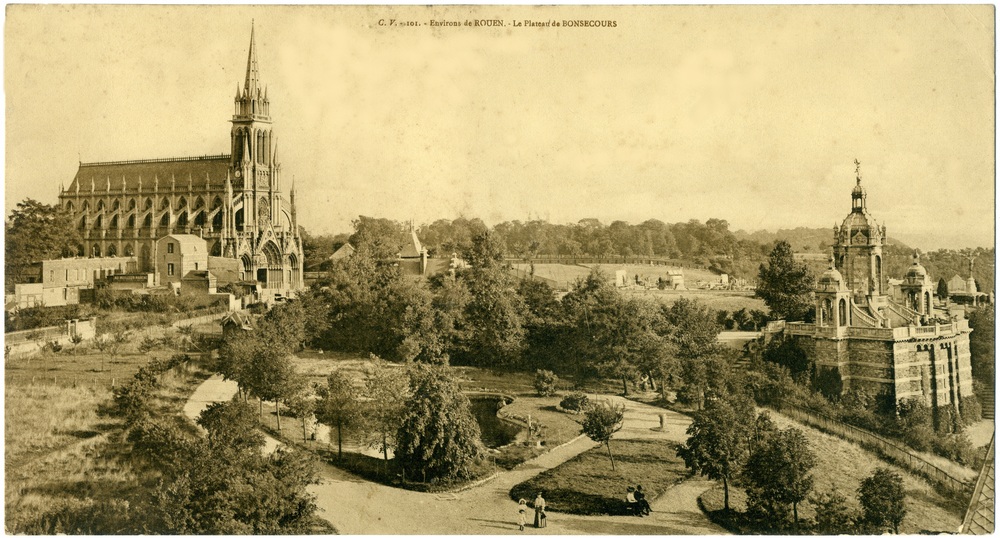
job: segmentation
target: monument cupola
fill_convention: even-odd
[[[919,252],[915,250],[912,263],[906,272],[900,289],[904,297],[904,305],[922,315],[929,315],[932,311],[934,292],[933,284],[925,269],[920,263]]]
[[[835,267],[843,277],[847,286],[855,296],[856,303],[866,302],[876,308],[884,306],[882,299],[886,284],[882,264],[882,249],[885,243],[886,227],[878,225],[868,212],[866,199],[867,194],[861,183],[862,176],[860,162],[855,160],[856,184],[851,193],[852,205],[850,212],[839,227],[834,226],[834,253]]]
[[[816,306],[816,323],[820,326],[845,327],[850,325],[851,319],[850,305],[851,301],[851,291],[847,286],[841,273],[836,269],[834,256],[829,256],[829,267],[817,280],[815,292]]]

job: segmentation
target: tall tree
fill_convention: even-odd
[[[474,237],[472,246],[465,254],[471,268],[462,272],[461,277],[466,281],[471,297],[465,312],[465,325],[468,329],[462,351],[468,362],[489,365],[509,365],[518,362],[524,344],[525,332],[523,327],[525,308],[523,300],[516,290],[516,285],[504,262],[504,246],[494,233],[484,232]]]
[[[813,485],[812,470],[816,463],[816,457],[803,433],[798,429],[790,427],[770,436],[765,446],[755,451],[745,464],[744,475],[747,479],[749,503],[760,511],[771,521],[779,522],[787,515],[787,505],[791,505],[793,515],[794,529],[798,532],[798,504],[806,498]]]
[[[685,444],[678,447],[677,452],[688,467],[704,476],[723,481],[724,491],[724,509],[730,512],[729,495],[730,480],[740,472],[745,461],[749,454],[749,446],[755,415],[753,403],[745,400],[738,400],[731,403],[722,399],[718,399],[706,406],[706,409],[695,414],[692,422],[687,430],[688,438]]]
[[[351,379],[342,370],[335,370],[327,378],[327,385],[319,390],[320,400],[317,406],[317,414],[319,421],[331,427],[331,438],[335,428],[337,437],[338,449],[338,459],[342,457],[343,430],[356,425],[360,417],[358,399],[359,394]]]
[[[972,377],[992,387],[995,381],[995,305],[984,305],[970,315],[968,320],[973,331],[969,336],[969,341],[971,357]]]
[[[655,330],[675,349],[678,362],[677,372],[680,383],[678,397],[686,403],[694,404],[700,409],[704,403],[705,393],[709,386],[709,366],[707,361],[721,352],[717,337],[722,328],[712,310],[696,301],[681,298],[669,306],[663,305],[660,312],[661,321]]]
[[[582,427],[582,433],[586,434],[593,441],[606,445],[613,470],[615,469],[615,463],[610,444],[613,435],[622,429],[624,421],[624,414],[625,408],[623,404],[612,404],[606,401],[592,406],[586,412]]]
[[[395,456],[403,469],[420,474],[422,480],[471,476],[471,467],[483,452],[479,426],[472,414],[470,404],[455,380],[443,366],[421,366],[410,369],[410,393],[396,438]]]
[[[897,472],[884,468],[879,468],[870,476],[863,480],[858,490],[858,499],[862,507],[863,515],[863,522],[870,527],[866,530],[873,534],[884,532],[887,528],[891,528],[894,533],[898,534],[900,524],[906,515],[905,500],[905,492],[902,476]]]
[[[943,277],[938,280],[936,293],[938,297],[943,300],[947,300],[949,296],[949,292],[948,285]]]
[[[770,309],[772,317],[789,321],[806,321],[812,311],[811,293],[813,289],[813,279],[805,265],[794,261],[791,247],[787,241],[777,241],[769,256],[767,265],[763,264],[760,267],[755,295],[764,300]]]
[[[369,445],[383,453],[384,461],[388,464],[388,450],[394,449],[409,391],[409,384],[405,371],[401,368],[390,365],[376,357],[365,371],[364,394],[369,403],[364,411],[366,432],[369,439]]]
[[[42,203],[27,197],[11,213],[5,223],[5,279],[8,286],[23,282],[26,270],[30,265],[49,259],[81,254],[78,249],[82,239],[72,219],[72,215],[58,207]]]

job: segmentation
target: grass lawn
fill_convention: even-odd
[[[515,500],[523,498],[531,503],[539,491],[543,492],[549,510],[574,514],[595,515],[625,515],[624,499],[627,486],[641,484],[650,502],[671,486],[687,478],[688,473],[683,462],[675,453],[676,444],[660,440],[613,440],[610,445],[615,457],[616,470],[612,471],[607,449],[604,445],[585,452],[557,467],[544,472],[529,480],[515,486],[510,492],[510,497]]]
[[[110,399],[111,391],[100,382],[94,387],[81,383],[76,387],[52,384],[50,378],[32,384],[27,376],[8,377],[5,389],[5,511],[7,532],[32,534],[58,532],[90,534],[101,530],[102,515],[88,512],[100,501],[108,501],[124,511],[123,498],[138,487],[138,482],[129,465],[115,456],[120,450],[121,422],[99,415],[98,408]],[[189,394],[209,374],[197,365],[164,374],[153,406],[157,414],[179,413]],[[141,360],[128,361],[129,366],[116,365],[115,375],[123,380],[151,358],[143,355]],[[49,527],[42,520],[52,521],[57,514],[69,524],[74,521],[84,527]],[[33,365],[55,366],[51,358],[36,358]],[[50,370],[57,376],[68,377],[73,368]],[[104,379],[94,373],[94,379]]]
[[[803,431],[817,457],[817,464],[813,471],[814,483],[813,492],[827,492],[833,489],[844,495],[855,509],[861,510],[855,496],[861,481],[872,474],[877,467],[888,467],[898,472],[903,476],[906,493],[907,514],[900,528],[901,534],[917,534],[923,531],[955,532],[961,524],[965,509],[964,504],[942,495],[923,479],[903,469],[884,462],[875,455],[852,443],[799,424],[772,411],[772,418],[779,427],[795,426]],[[723,491],[721,485],[700,497],[703,508],[710,514],[723,509]],[[745,495],[736,488],[731,488],[731,506],[736,510],[745,510]],[[807,502],[799,507],[800,519],[804,520],[815,517],[814,508]],[[716,517],[722,514],[714,514],[717,523],[724,524]],[[730,527],[734,532],[738,532],[737,528]]]
[[[714,310],[736,311],[740,309],[768,311],[766,304],[760,299],[754,297],[752,292],[713,290],[687,290],[683,291],[667,290],[621,290],[625,296],[652,300],[670,305],[683,297],[689,300],[696,301]]]

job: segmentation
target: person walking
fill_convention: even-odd
[[[542,495],[542,492],[539,492],[534,501],[535,517],[534,522],[535,528],[545,528],[546,524],[545,501]]]

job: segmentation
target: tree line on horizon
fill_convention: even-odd
[[[695,264],[710,270],[753,281],[777,241],[787,241],[794,252],[831,254],[832,232],[828,229],[799,228],[770,233],[731,231],[727,220],[715,219],[669,224],[652,218],[634,226],[621,220],[606,225],[595,219],[584,219],[575,224],[554,224],[543,220],[502,222],[490,228],[481,219],[461,217],[453,220],[441,219],[414,229],[421,243],[432,257],[447,257],[467,251],[476,235],[488,230],[496,234],[504,246],[507,256],[528,260],[553,256],[606,259],[611,264],[645,257],[662,257]],[[981,292],[995,290],[995,249],[980,247],[973,249],[941,249],[921,254],[920,261],[934,278],[948,280],[957,275],[968,277],[968,257],[976,257],[974,276]],[[303,230],[303,247],[309,267],[321,270],[329,269],[330,263],[326,259],[338,248],[347,243],[357,247],[358,234],[312,235]],[[387,245],[397,245],[397,250],[410,240],[409,226],[391,219],[360,216],[353,225],[382,235]],[[914,249],[890,238],[883,251],[886,275],[900,279],[911,264]],[[826,268],[826,262],[809,266],[815,277]]]
[[[574,224],[556,224],[541,220],[502,222],[490,228],[481,219],[461,217],[453,220],[440,219],[416,228],[417,236],[432,257],[445,257],[467,251],[476,235],[488,229],[498,236],[508,256],[529,260],[539,257],[553,256],[597,258],[614,264],[645,257],[659,257],[692,263],[716,272],[753,280],[777,240],[787,240],[797,252],[828,253],[832,239],[830,230],[801,228],[780,231],[773,236],[759,232],[731,231],[726,220],[714,218],[669,224],[654,218],[635,225],[619,220],[607,225],[594,218],[583,219]],[[22,281],[27,267],[42,261],[72,254],[81,238],[68,215],[57,205],[48,205],[29,198],[18,204],[5,221],[5,283],[8,288]],[[921,261],[934,278],[947,280],[956,275],[968,277],[968,256],[976,257],[974,275],[981,291],[994,291],[995,248],[974,249],[942,249],[922,254]],[[301,226],[306,267],[312,270],[324,270],[330,268],[329,255],[349,241],[356,247],[357,234],[311,234]],[[410,239],[408,227],[402,223],[384,218],[360,216],[353,224],[381,236],[379,240],[397,250]],[[911,262],[914,249],[891,239],[885,249],[884,259],[887,276],[902,277]]]

